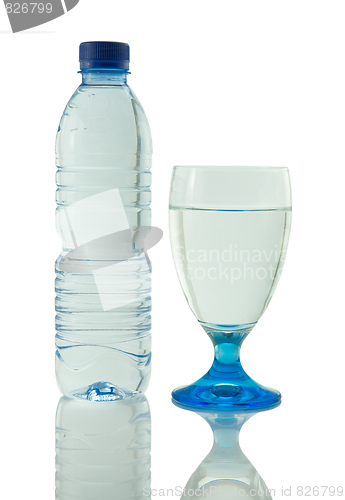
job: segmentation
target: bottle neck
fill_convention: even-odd
[[[101,69],[90,68],[86,69],[82,69],[80,72],[82,75],[82,85],[105,85],[109,86],[114,85],[125,85],[127,82],[127,75],[128,71],[123,69]]]

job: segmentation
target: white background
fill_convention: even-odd
[[[1,289],[2,293],[1,380],[1,449],[6,462],[2,466],[1,496],[6,499],[21,498],[49,499],[54,497],[54,415],[59,396],[54,373],[54,261],[62,248],[54,224],[54,142],[58,123],[66,102],[79,83],[78,44],[88,40],[117,40],[131,44],[131,75],[128,80],[146,110],[153,136],[153,224],[166,231],[163,241],[149,252],[153,263],[153,371],[148,396],[152,414],[152,488],[182,487],[211,447],[212,434],[206,423],[196,414],[175,408],[169,400],[172,388],[195,381],[211,367],[212,345],[189,310],[175,274],[169,246],[167,207],[171,171],[173,164],[286,165],[290,170],[293,193],[293,220],[290,244],[284,273],[269,308],[242,348],[242,361],[247,372],[258,382],[281,390],[284,404],[274,411],[259,414],[245,425],[241,435],[242,449],[280,499],[282,487],[344,485],[343,448],[344,327],[341,314],[344,307],[344,268],[345,5],[343,1],[189,0],[162,1],[156,0],[82,0],[68,15],[24,33],[11,34],[4,7],[0,6],[1,184]]]

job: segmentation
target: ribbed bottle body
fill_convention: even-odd
[[[146,389],[149,380],[151,351],[150,344],[151,312],[151,265],[146,253],[133,243],[139,226],[150,226],[151,176],[150,172],[152,149],[149,126],[143,109],[124,79],[119,84],[103,85],[89,83],[78,88],[67,105],[60,122],[56,143],[57,185],[57,229],[63,241],[63,250],[56,262],[56,375],[59,388],[64,394],[89,399],[117,399]]]

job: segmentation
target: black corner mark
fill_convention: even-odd
[[[69,11],[78,4],[79,0],[64,0],[64,4],[62,4],[62,0],[44,0],[36,2],[28,0],[4,0],[4,4],[8,15],[13,34],[14,33],[29,29],[46,23],[61,16],[65,13],[65,9]]]

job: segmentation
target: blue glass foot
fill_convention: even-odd
[[[230,342],[216,343],[214,337],[215,349],[215,358],[211,368],[203,377],[193,384],[175,389],[172,394],[172,400],[175,405],[181,408],[199,412],[203,411],[256,412],[268,410],[279,406],[281,399],[281,394],[277,391],[263,386],[257,383],[248,376],[243,369],[240,360],[240,347],[243,337],[238,345],[237,339],[231,338],[235,343]]]

